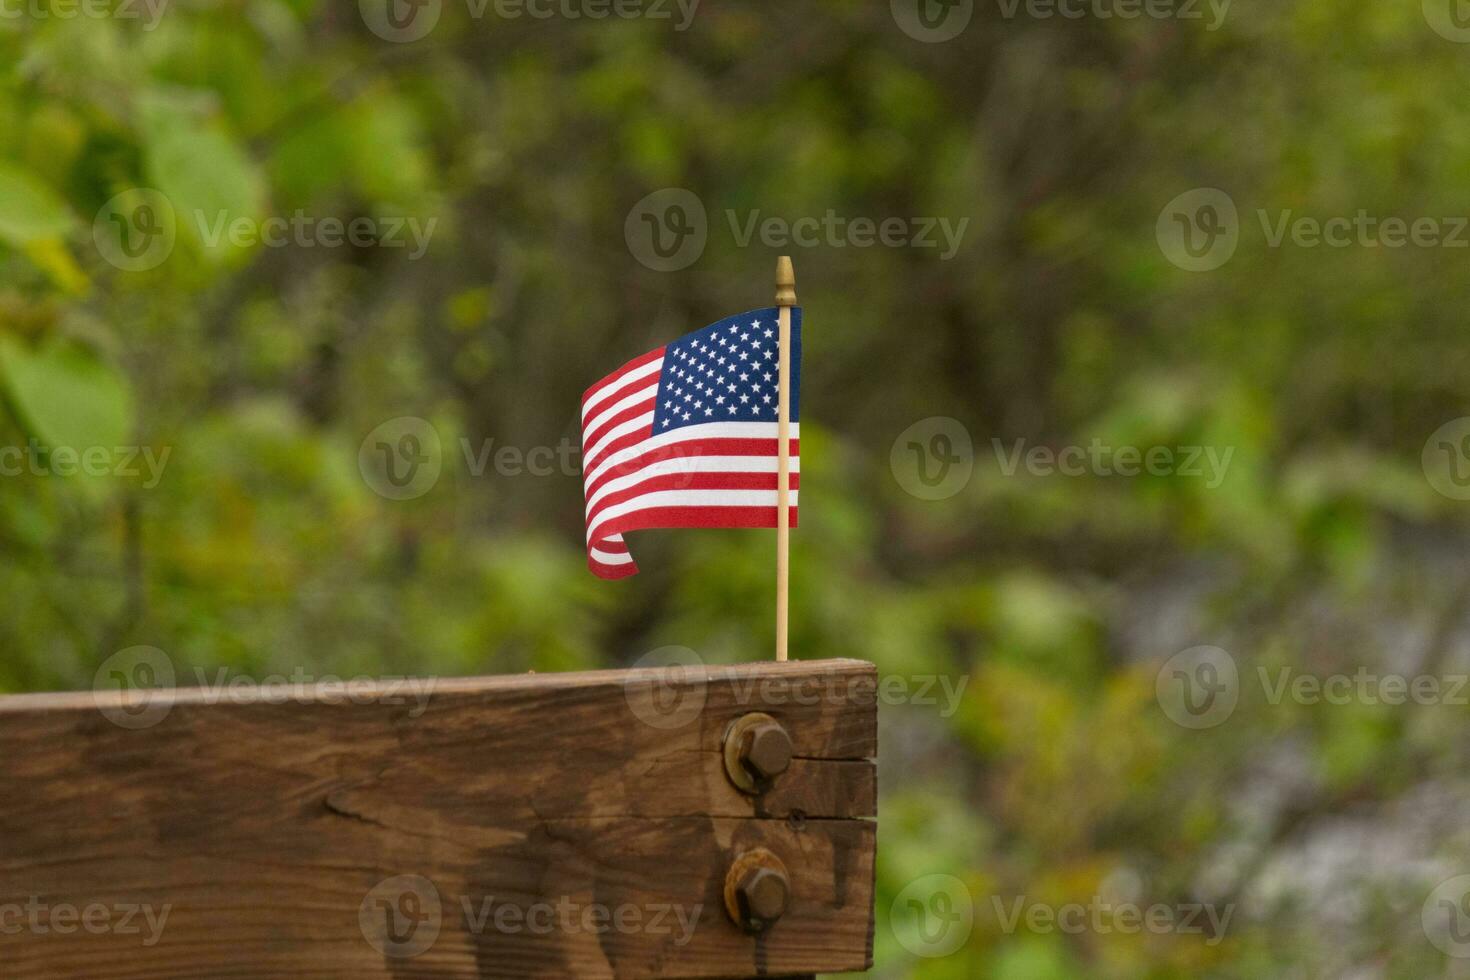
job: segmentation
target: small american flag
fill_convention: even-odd
[[[603,579],[623,578],[638,571],[623,538],[625,532],[650,528],[705,527],[768,528],[777,525],[778,435],[778,309],[764,308],[729,317],[632,360],[587,390],[582,399],[582,443],[589,569]],[[790,393],[790,525],[796,526],[799,450],[800,307],[791,310]]]

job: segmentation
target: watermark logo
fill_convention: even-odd
[[[365,24],[375,34],[384,40],[397,43],[407,43],[422,39],[438,24],[442,11],[442,0],[359,0],[359,10]]]
[[[991,903],[1002,933],[1014,934],[1023,921],[1028,932],[1036,934],[1059,933],[1069,935],[1088,933],[1099,935],[1169,934],[1205,936],[1204,945],[1213,947],[1222,941],[1235,910],[1233,903],[1220,907],[1208,903],[1154,904],[1143,906],[1133,902],[1116,902],[1095,895],[1085,902],[1071,902],[1058,905],[1030,901],[1023,894],[1006,903],[1000,896],[992,896]]]
[[[372,888],[364,897],[359,908],[359,926],[366,941],[382,955],[395,959],[411,959],[430,949],[438,938],[442,924],[442,909],[439,893],[433,882],[421,875],[403,874],[385,879]]]
[[[554,19],[602,21],[612,17],[622,20],[678,21],[673,25],[676,32],[685,32],[692,24],[701,0],[465,0],[466,15],[477,22],[492,14],[500,20],[534,19],[544,21]],[[399,43],[406,43],[423,39],[438,23],[442,13],[442,0],[359,0],[361,15],[371,31],[384,40]]]
[[[1154,20],[1172,20],[1189,21],[1204,20],[1207,15],[1211,18],[1205,26],[1205,31],[1214,32],[1222,26],[1230,8],[1230,0],[1174,0],[997,0],[1002,17],[1012,21],[1022,9],[1028,18],[1045,20],[1059,17],[1068,20],[1094,19],[1099,20],[1132,20],[1144,17]]]
[[[1339,673],[1323,676],[1296,672],[1290,665],[1270,671],[1264,666],[1258,666],[1257,675],[1268,703],[1275,707],[1287,699],[1296,704],[1308,706],[1322,704],[1337,706],[1356,704],[1369,706],[1438,705],[1464,706],[1470,703],[1466,692],[1470,682],[1470,674],[1422,674],[1378,673],[1360,665],[1352,674]]]
[[[103,259],[120,270],[133,272],[150,270],[162,264],[172,254],[177,238],[177,217],[171,202],[160,192],[150,188],[133,188],[116,195],[106,202],[98,212],[93,223],[93,241]]]
[[[1331,215],[1324,218],[1311,215],[1299,215],[1292,209],[1279,209],[1274,213],[1259,207],[1256,212],[1267,247],[1277,249],[1288,243],[1297,248],[1310,249],[1321,247],[1340,249],[1355,247],[1370,249],[1384,248],[1395,249],[1406,247],[1459,249],[1470,247],[1470,238],[1466,234],[1470,219],[1463,216],[1420,216],[1410,219],[1395,215],[1383,216],[1371,214],[1365,209],[1359,209],[1352,215]]]
[[[651,727],[670,731],[685,727],[702,713],[707,699],[705,663],[696,651],[682,646],[664,646],[648,653],[638,659],[626,673],[624,679],[624,694],[629,707],[637,718]]]
[[[891,15],[899,28],[910,37],[923,43],[941,43],[955,38],[967,28],[974,14],[974,0],[890,0]]]
[[[1146,474],[1156,477],[1202,478],[1207,489],[1217,489],[1223,482],[1234,452],[1234,447],[1225,447],[1222,451],[1213,446],[1112,446],[1095,437],[1086,447],[1076,444],[1055,448],[1045,445],[1035,445],[1028,448],[1024,439],[1016,442],[1008,450],[1000,438],[992,438],[992,445],[999,468],[1006,477],[1012,477],[1023,468],[1031,476],[1046,477],[1057,475],[1076,477],[1088,475],[1103,477],[1119,476],[1129,478]]]
[[[219,667],[211,677],[203,667],[195,667],[190,697],[205,705],[228,704],[376,704],[406,707],[406,717],[416,720],[426,712],[439,679],[435,677],[414,677],[398,675],[340,677],[332,674],[312,675],[299,665],[288,674],[274,674],[259,680]],[[176,687],[177,672],[171,657],[157,647],[139,646],[120,651],[103,662],[94,676],[94,702],[106,718],[124,728],[139,729],[154,726],[166,717],[176,700],[167,692]]]
[[[516,477],[526,475],[541,477],[557,475],[574,476],[581,474],[581,447],[564,436],[556,446],[540,445],[525,448],[512,444],[502,444],[497,447],[495,437],[483,439],[477,449],[467,437],[460,440],[461,450],[468,473],[473,477],[482,477],[489,469],[499,476]]]
[[[703,255],[708,239],[708,217],[702,200],[691,191],[681,188],[665,188],[647,195],[635,204],[625,219],[625,240],[632,255],[647,268],[662,272],[678,271],[691,265]]]
[[[205,249],[296,248],[366,248],[404,249],[409,262],[421,258],[427,251],[440,219],[405,215],[357,216],[349,218],[308,214],[304,209],[262,218],[235,214],[223,209],[210,212],[198,209],[179,212],[161,192],[145,187],[122,192],[103,205],[93,222],[93,240],[101,256],[122,271],[145,271],[161,265],[173,253],[181,223]]]
[[[948,261],[958,253],[971,219],[965,216],[955,221],[943,216],[887,217],[880,219],[866,216],[846,217],[829,208],[822,216],[804,216],[793,219],[778,215],[768,215],[757,208],[742,215],[733,209],[726,209],[725,217],[733,241],[739,248],[747,248],[755,239],[769,249],[804,248],[870,248],[878,246],[889,248],[942,249],[938,257],[940,261]]]
[[[937,416],[923,419],[909,426],[895,439],[890,452],[890,469],[896,481],[909,494],[922,500],[939,500],[955,496],[967,486],[973,473],[974,453],[971,436],[964,424],[951,417]]]
[[[726,229],[734,246],[744,249],[757,243],[768,249],[804,248],[898,248],[939,250],[939,261],[951,260],[959,251],[971,219],[934,216],[846,216],[829,207],[823,214],[792,217],[767,213],[759,209],[724,211]],[[663,188],[639,200],[625,217],[625,240],[632,255],[645,266],[656,271],[675,271],[690,266],[702,256],[711,232],[708,213],[701,198],[685,188]]]
[[[1237,210],[1233,199],[1223,191],[1215,188],[1196,188],[1176,196],[1161,210],[1156,223],[1156,237],[1161,251],[1171,263],[1184,270],[1198,272],[1214,270],[1225,264],[1233,255],[1238,244],[1240,227]]]
[[[389,420],[374,428],[361,443],[358,458],[359,470],[368,486],[375,492],[388,499],[402,501],[424,496],[436,485],[441,475],[443,463],[442,445],[436,428],[422,417],[405,416]]]
[[[151,446],[89,446],[81,447],[69,445],[44,446],[34,439],[28,439],[25,446],[0,446],[0,477],[18,477],[25,473],[35,476],[52,476],[67,478],[78,476],[141,479],[140,488],[151,490],[159,485],[173,449],[167,445],[157,451]]]
[[[31,21],[88,19],[143,20],[142,31],[150,32],[155,29],[169,7],[169,0],[0,0],[0,22],[26,19]]]
[[[974,928],[975,910],[973,898],[967,886],[957,877],[946,874],[932,874],[909,883],[896,897],[890,909],[890,927],[900,944],[913,955],[924,958],[936,958],[948,956],[960,950],[967,942]]]
[[[1470,43],[1470,5],[1463,0],[1422,0],[1422,8],[1425,19],[1432,30],[1442,38],[1455,43]]]
[[[540,901],[523,904],[496,901],[495,896],[486,896],[475,902],[468,896],[460,896],[464,928],[473,935],[482,935],[489,931],[507,935],[569,935],[644,934],[670,937],[673,947],[682,948],[692,940],[703,908],[702,904],[651,903],[644,905],[629,903],[582,903],[563,895],[555,901]]]
[[[30,896],[24,904],[18,902],[0,903],[0,935],[74,935],[80,933],[95,935],[143,936],[141,946],[153,947],[160,941],[173,905],[154,906],[150,904],[124,903],[107,904],[96,902],[81,906],[70,903],[47,903],[38,896]]]
[[[1470,416],[1453,419],[1439,427],[1426,441],[1421,454],[1421,467],[1430,486],[1441,495],[1454,500],[1470,500]]]
[[[111,722],[125,729],[145,729],[157,724],[168,715],[172,706],[172,696],[167,691],[175,686],[175,669],[172,661],[163,650],[151,646],[135,646],[118,651],[103,661],[94,675],[93,698],[98,710]]]
[[[1470,958],[1470,874],[1461,874],[1439,884],[1426,899],[1421,911],[1421,922],[1425,935],[1435,947],[1448,956],[1459,959]]]
[[[1228,719],[1236,708],[1240,691],[1239,673],[1234,658],[1224,649],[1213,646],[1196,646],[1178,653],[1168,659],[1156,674],[1156,698],[1166,716],[1181,727],[1198,730],[1215,727]]]
[[[406,260],[415,261],[426,253],[438,223],[437,216],[425,220],[409,215],[357,216],[348,220],[335,216],[318,216],[297,208],[290,216],[274,215],[261,219],[240,215],[232,216],[228,210],[217,210],[211,214],[198,209],[188,215],[200,241],[207,249],[217,249],[226,244],[237,249],[260,247],[277,249],[289,247],[334,249],[346,246],[362,249],[372,248],[407,249]]]
[[[949,719],[960,709],[970,677],[965,674],[952,675],[937,673],[889,674],[877,678],[864,674],[827,673],[823,674],[796,673],[788,675],[749,676],[736,674],[720,680],[728,685],[729,701],[743,710],[756,711],[785,707],[904,705],[935,710],[941,718]],[[691,648],[667,645],[640,658],[624,675],[625,696],[635,716],[656,729],[671,730],[687,726],[703,712],[708,698],[708,683],[704,660]]]

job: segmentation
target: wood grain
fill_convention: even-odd
[[[242,691],[220,704],[195,688],[150,693],[150,726],[128,729],[109,720],[130,698],[123,692],[0,697],[0,963],[5,974],[32,977],[750,977],[862,970],[871,964],[877,681],[871,664],[841,660],[691,669],[679,674],[619,671],[439,681],[425,703],[394,703],[389,688],[360,691],[352,704],[311,692]],[[751,938],[727,921],[719,895],[733,855],[759,845],[780,854],[792,873],[792,907],[767,934]],[[796,749],[792,768],[763,796],[747,797],[728,783],[719,746],[727,724],[748,711],[766,711],[784,724]]]

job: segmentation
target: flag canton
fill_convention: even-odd
[[[665,351],[653,424],[653,434],[704,423],[721,422],[778,421],[778,373],[779,353],[777,308],[765,308],[733,316],[689,334],[669,344]],[[800,334],[801,308],[791,309],[790,421],[799,422]]]

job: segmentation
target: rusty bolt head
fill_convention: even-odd
[[[732,782],[744,793],[755,795],[765,792],[774,780],[789,768],[792,756],[792,743],[789,735],[781,724],[770,715],[757,712],[744,715],[732,722],[725,735],[724,756],[726,770]]]
[[[781,725],[773,720],[753,726],[744,733],[740,752],[742,763],[757,781],[766,782],[774,779],[789,768],[792,755],[792,745],[789,735]]]
[[[747,873],[738,886],[738,894],[746,927],[757,931],[762,930],[780,918],[785,912],[789,894],[789,884],[784,874],[774,869],[758,868]]]
[[[786,867],[779,857],[767,850],[759,848],[739,855],[732,864],[727,873],[724,892],[727,910],[734,921],[747,932],[756,933],[765,931],[784,915],[790,901],[790,882]]]

